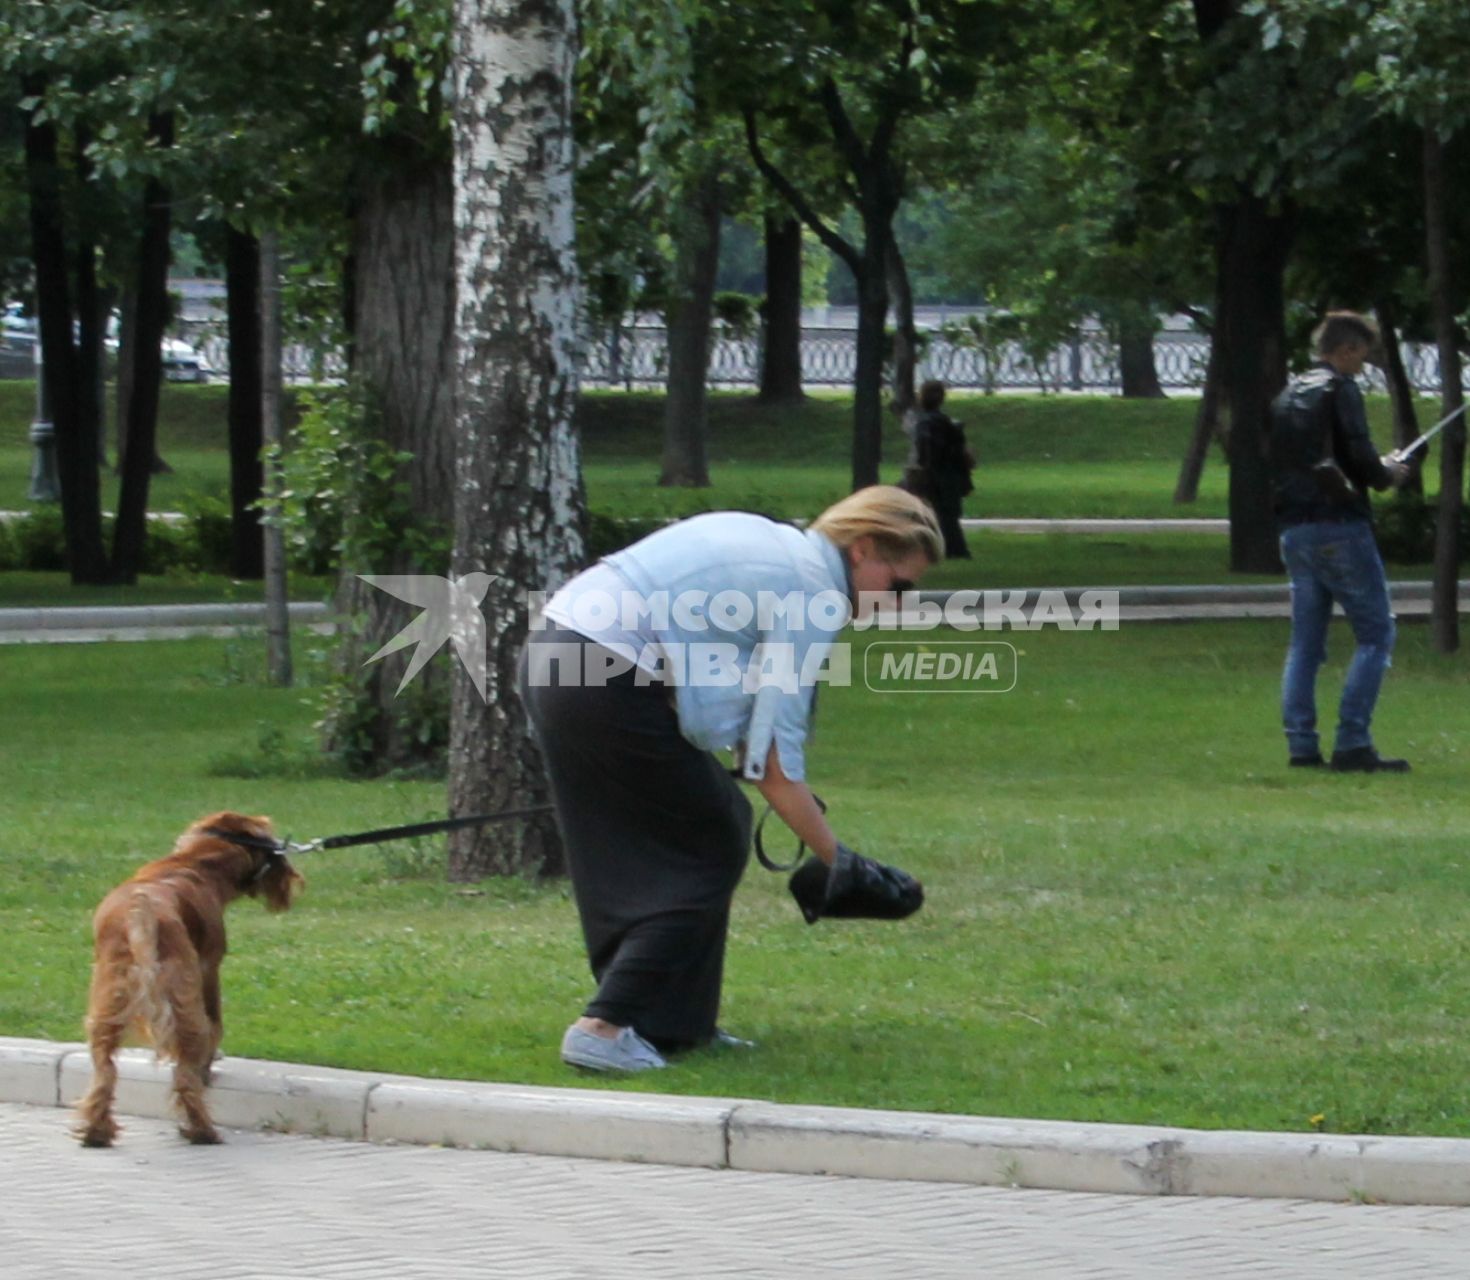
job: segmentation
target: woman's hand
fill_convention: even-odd
[[[823,862],[831,866],[836,855],[837,839],[806,782],[789,779],[781,769],[777,750],[773,743],[768,756],[764,777],[756,781],[757,788],[769,805],[798,838]]]

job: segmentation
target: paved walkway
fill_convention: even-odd
[[[1463,1276],[1470,1256],[1470,1209],[1374,1206],[1293,1201],[1099,1195],[664,1167],[449,1149],[379,1146],[328,1139],[230,1131],[224,1147],[191,1148],[163,1121],[129,1118],[119,1145],[109,1151],[84,1151],[66,1135],[67,1111],[0,1104],[0,1265],[7,1280],[134,1280],[159,1275],[225,1280],[514,1278],[518,1280],[701,1280],[705,1277],[893,1277],[897,1280],[1030,1280],[1280,1278],[1284,1280],[1401,1280]]]

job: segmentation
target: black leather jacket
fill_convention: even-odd
[[[1271,406],[1271,450],[1275,506],[1278,524],[1283,527],[1312,521],[1371,519],[1371,506],[1366,489],[1387,489],[1393,481],[1369,435],[1362,395],[1355,381],[1322,362],[1290,380]],[[1313,467],[1330,455],[1354,488],[1344,497],[1333,496],[1313,473]]]

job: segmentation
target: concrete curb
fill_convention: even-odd
[[[1124,1194],[1260,1197],[1470,1206],[1470,1140],[1218,1131],[859,1110],[724,1099],[423,1079],[227,1057],[218,1064],[209,1097],[215,1119],[227,1127],[288,1131],[374,1142],[460,1146],[526,1153],[762,1172],[832,1175]],[[90,1082],[90,1060],[82,1045],[0,1037],[0,1101],[59,1107],[73,1104]],[[122,1052],[116,1109],[123,1114],[167,1119],[169,1071],[144,1050]]]

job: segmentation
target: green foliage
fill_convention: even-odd
[[[231,548],[231,532],[228,506],[218,499],[189,496],[185,517],[181,522],[150,518],[145,527],[145,543],[140,571],[148,575],[218,573],[228,572]],[[60,507],[47,504],[0,523],[0,569],[34,572],[58,571],[67,567],[63,520]],[[111,536],[111,519],[103,520],[104,537]]]
[[[366,53],[361,68],[361,89],[364,106],[362,130],[369,135],[383,134],[405,109],[419,114],[430,131],[447,134],[450,125],[449,102],[452,96],[450,49],[453,21],[453,5],[442,0],[394,0],[392,11],[383,25],[370,28],[365,37]]]
[[[1010,312],[997,311],[984,314],[972,314],[959,321],[949,321],[941,326],[941,334],[948,343],[957,348],[973,350],[979,355],[984,388],[987,395],[993,395],[996,390],[996,380],[1003,361],[1004,350],[1009,343],[1019,340],[1024,326],[1023,318]]]
[[[712,307],[714,318],[721,325],[728,336],[742,339],[752,337],[759,328],[759,313],[761,298],[752,295],[735,291],[721,291],[714,296]]]
[[[284,484],[280,493],[266,498],[264,505],[271,519],[281,522],[290,558],[304,573],[327,573],[341,564],[371,566],[403,552],[422,563],[444,563],[448,557],[448,530],[427,527],[413,510],[402,468],[410,456],[391,450],[373,429],[371,408],[357,389],[344,386],[316,388],[299,394],[300,417],[287,448],[276,454]]]
[[[22,570],[54,571],[66,568],[65,535],[60,505],[43,505],[8,523],[12,567]]]
[[[588,511],[586,549],[589,563],[622,549],[664,526],[665,520],[660,518],[619,517]],[[693,510],[682,514],[694,514]]]
[[[1387,500],[1375,503],[1375,523],[1378,542],[1383,558],[1390,562],[1409,565],[1431,564],[1434,560],[1438,521],[1438,504],[1410,491],[1399,490]],[[1470,557],[1470,510],[1462,507],[1459,543],[1459,557],[1462,562]]]

